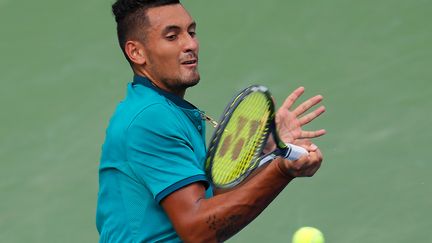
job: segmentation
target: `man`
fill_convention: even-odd
[[[301,127],[324,112],[323,106],[299,118],[303,114],[322,100],[321,95],[311,98],[292,111],[288,110],[305,89],[299,88],[289,96],[278,112],[277,117],[278,128],[284,141],[303,145],[310,154],[292,162],[278,157],[247,182],[228,192],[214,194],[204,174],[205,144],[205,126],[201,111],[183,99],[187,88],[199,83],[198,60],[199,45],[196,35],[196,23],[180,3],[173,0],[118,0],[113,6],[113,12],[116,18],[119,43],[134,72],[134,81],[128,85],[126,99],[119,104],[110,122],[103,147],[99,175],[99,190],[97,210],[97,228],[100,234],[100,242],[218,242],[226,240],[251,222],[278,194],[293,178],[301,176],[312,176],[320,166],[322,159],[319,149],[307,139],[323,135],[325,130],[303,131]]]

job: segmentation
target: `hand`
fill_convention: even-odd
[[[286,143],[291,143],[296,144],[298,139],[309,139],[317,137],[324,135],[327,132],[323,129],[312,131],[307,131],[303,130],[303,126],[309,123],[319,116],[325,111],[325,107],[321,106],[314,110],[303,116],[302,115],[310,110],[314,106],[321,102],[323,98],[321,95],[317,95],[307,100],[294,109],[291,109],[293,105],[297,100],[304,92],[304,87],[299,87],[287,97],[283,104],[279,109],[276,114],[276,123],[280,138]]]
[[[323,158],[321,152],[316,145],[309,142],[306,142],[310,145],[302,145],[309,150],[309,154],[301,157],[298,160],[292,161],[284,159],[280,159],[278,164],[279,168],[283,174],[287,177],[291,178],[300,177],[309,177],[313,176],[320,167]]]

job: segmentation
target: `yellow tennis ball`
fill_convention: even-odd
[[[324,237],[321,231],[313,227],[302,227],[295,232],[293,236],[292,243],[325,243]]]

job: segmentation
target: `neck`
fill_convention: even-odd
[[[137,75],[145,77],[149,79],[154,86],[165,91],[173,94],[178,96],[183,99],[185,94],[186,89],[179,90],[175,90],[171,89],[164,84],[165,83],[153,77],[148,71],[144,70],[134,70],[134,73]]]

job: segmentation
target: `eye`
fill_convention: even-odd
[[[172,35],[167,35],[165,38],[169,41],[173,41],[177,39],[177,35],[171,34]]]
[[[196,31],[189,31],[189,35],[192,37],[195,37],[196,35]]]

